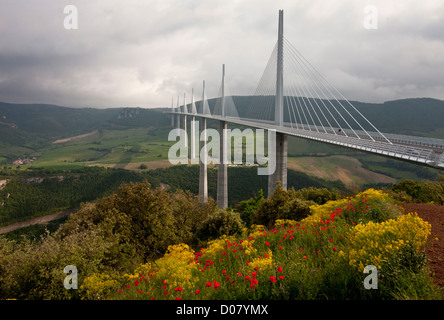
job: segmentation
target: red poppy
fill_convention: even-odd
[[[176,297],[175,301],[176,300],[183,300],[179,297]]]
[[[257,279],[252,279],[250,285],[250,287],[253,287],[257,285],[258,283]]]
[[[225,275],[226,274],[226,270],[223,270],[222,273],[223,274]]]
[[[276,282],[276,278],[273,276],[272,275],[269,279],[269,281],[273,282],[274,284]]]
[[[333,250],[336,251],[337,249],[337,247],[333,247]]]
[[[219,289],[217,288],[221,285],[216,281],[214,281],[214,289]]]
[[[270,246],[270,242],[269,244],[266,240],[265,244],[268,246]]]
[[[195,291],[195,293],[196,295],[200,293],[200,289],[199,289]]]
[[[206,287],[211,287],[212,286],[212,282],[207,282],[206,285]]]
[[[164,291],[163,294],[166,295],[169,293],[166,291]]]
[[[282,272],[283,270],[283,269],[280,265],[277,269],[278,272]]]
[[[182,291],[182,289],[179,285],[179,287],[175,288],[176,293],[178,291]]]
[[[280,281],[281,280],[284,280],[285,277],[283,276],[279,276]]]

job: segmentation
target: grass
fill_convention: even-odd
[[[335,180],[341,180],[347,187],[352,188],[368,183],[393,183],[396,179],[380,174],[376,173],[364,168],[359,160],[343,155],[331,155],[333,156],[319,157],[298,157],[288,158],[288,168],[314,176],[334,181]]]
[[[54,144],[47,150],[35,161],[34,166],[40,166],[44,167],[53,166],[57,167],[76,166],[80,163],[87,165],[106,165],[124,163],[139,163],[163,160],[167,159],[168,151],[173,142],[168,142],[167,135],[170,129],[157,129],[133,128],[124,130],[103,130],[98,134],[67,142],[58,144]]]

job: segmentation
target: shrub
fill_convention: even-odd
[[[304,200],[312,201],[318,204],[323,204],[329,201],[336,200],[340,199],[341,197],[338,191],[337,190],[333,190],[331,191],[326,188],[316,188],[311,187],[307,188],[304,188],[296,191],[296,196]]]
[[[283,219],[300,220],[308,216],[310,212],[310,206],[311,202],[297,198],[297,193],[293,188],[289,190],[285,190],[278,184],[276,189],[272,196],[262,201],[253,215],[251,223],[255,224],[264,225],[269,228],[272,227],[277,219]]]
[[[406,199],[412,202],[423,203],[429,203],[444,204],[444,184],[440,181],[415,181],[407,179],[399,182],[391,187],[391,191],[401,197],[401,202],[405,196],[404,197],[404,193],[411,197]]]
[[[227,236],[241,233],[244,226],[243,222],[240,218],[239,214],[230,210],[218,210],[213,214],[203,221],[197,230],[196,235],[196,241],[206,241],[212,239],[216,239],[224,235],[228,235]]]
[[[247,200],[242,201],[237,204],[235,209],[240,213],[240,217],[245,224],[249,227],[252,223],[252,217],[262,202],[264,201],[263,190],[260,190],[257,195],[256,198],[251,198]]]

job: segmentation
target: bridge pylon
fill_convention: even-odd
[[[200,163],[199,186],[199,193],[200,203],[204,203],[208,201],[208,186],[207,169],[207,165],[208,159],[206,158],[207,154],[206,147],[207,141],[206,126],[206,118],[202,116],[201,121],[200,148],[201,152],[200,153]],[[202,101],[203,107],[205,104],[205,81],[203,81],[203,86]]]
[[[270,150],[267,152],[275,152],[276,166],[276,171],[268,176],[268,197],[272,196],[275,190],[277,181],[280,181],[282,189],[287,189],[287,135],[281,133],[277,133],[276,136],[275,150]],[[276,82],[275,111],[275,124],[279,126],[283,126],[283,113],[284,108],[283,103],[283,59],[284,58],[283,53],[283,10],[279,10],[278,33],[277,59]]]
[[[217,186],[217,204],[219,208],[223,209],[228,207],[228,182],[227,165],[228,161],[227,156],[227,148],[228,144],[227,137],[227,121],[220,120],[219,134],[220,136],[220,146],[218,171]],[[222,86],[221,109],[221,116],[225,118],[225,92],[224,88],[225,76],[225,65],[223,65],[222,72]]]

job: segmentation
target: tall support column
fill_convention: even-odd
[[[174,127],[175,125],[175,115],[173,114],[171,114],[171,126]],[[172,98],[172,102],[171,106],[173,112],[174,110],[174,98]]]
[[[186,102],[186,97],[184,92],[183,112],[184,114],[182,118],[182,128],[184,131],[184,135],[185,135],[184,139],[185,147],[188,147],[187,127],[187,114],[186,116],[187,111]]]
[[[220,159],[218,167],[217,192],[217,204],[219,208],[223,209],[228,207],[228,184],[227,165],[228,161],[227,156],[227,121],[220,121],[220,126],[219,130],[220,138]]]
[[[279,10],[278,38],[277,64],[276,92],[275,105],[275,121],[276,125],[281,126],[283,125],[283,65],[283,10]]]
[[[176,114],[174,115],[175,117],[175,124],[177,129],[180,129],[180,114]],[[177,105],[176,112],[180,112],[179,99],[179,95],[177,98]]]
[[[219,133],[220,137],[220,153],[219,151],[220,159],[218,168],[217,191],[217,204],[219,208],[223,209],[228,207],[228,186],[227,165],[228,161],[227,156],[227,121],[220,121]],[[222,83],[221,87],[222,91],[221,102],[221,116],[225,118],[225,91],[224,87],[225,77],[225,64],[222,67]]]
[[[268,198],[273,194],[276,187],[276,184],[279,180],[283,189],[287,189],[287,135],[280,133],[276,133],[276,169],[273,174],[269,175],[268,182]],[[275,124],[279,126],[283,126],[283,10],[279,10],[278,37],[277,67],[276,91],[275,104]]]
[[[194,102],[194,89],[192,89],[191,107],[192,109],[191,111],[193,115],[191,116],[190,129],[190,155],[191,163],[194,163],[196,158],[196,128],[198,124],[196,121],[196,117],[194,116],[195,112],[195,107],[193,110]]]
[[[201,203],[207,202],[208,198],[208,193],[207,170],[207,154],[206,145],[207,141],[206,128],[206,118],[201,118],[201,124],[200,147],[200,164],[199,187],[199,197]]]
[[[192,164],[195,161],[196,157],[196,124],[197,124],[195,116],[191,116],[190,129],[190,159]]]
[[[206,145],[207,141],[206,126],[206,118],[202,117],[201,120],[200,148],[200,164],[199,187],[199,193],[200,203],[204,203],[208,201],[208,192],[207,171],[207,161],[208,163]],[[202,103],[205,105],[205,81],[203,81]]]
[[[287,135],[280,133],[276,133],[276,158],[275,156],[276,161],[276,165],[275,172],[268,177],[268,197],[272,196],[276,188],[276,184],[279,180],[283,189],[287,189]]]

